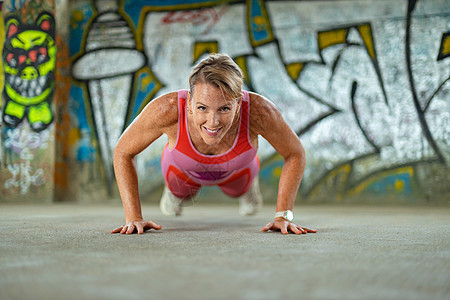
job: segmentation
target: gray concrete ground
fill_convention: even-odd
[[[216,205],[198,203],[186,209],[183,216],[176,218],[163,217],[156,205],[145,205],[143,209],[145,217],[161,224],[164,229],[131,236],[109,234],[110,229],[122,224],[124,219],[121,206],[117,204],[93,205],[60,204],[50,205],[0,205],[0,299],[274,299],[450,299],[450,207],[411,207],[297,206],[295,211],[297,223],[319,229],[317,234],[283,236],[279,233],[263,233],[259,229],[272,219],[274,206],[268,205],[255,217],[240,217],[237,212],[237,205],[224,204]]]

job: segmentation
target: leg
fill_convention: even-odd
[[[26,107],[13,101],[10,100],[6,102],[4,110],[3,119],[4,122],[7,126],[15,128],[20,123],[21,123],[24,117],[26,109]]]
[[[30,106],[29,110],[28,117],[30,124],[30,125],[33,129],[34,130],[38,132],[43,130],[47,128],[49,126],[53,119],[52,113],[48,102],[45,101],[35,106]]]
[[[192,181],[186,174],[180,171],[173,166],[169,166],[165,175],[165,185],[163,194],[160,203],[160,208],[164,215],[172,216],[176,216],[181,214],[182,210],[182,203],[193,199],[201,188],[201,186]]]
[[[258,173],[260,166],[259,159],[257,156],[252,162],[248,168],[239,171],[224,183],[219,185],[223,192],[229,196],[239,198],[239,211],[241,215],[253,215],[262,207],[263,199],[259,187]]]
[[[249,190],[243,195],[239,199],[239,213],[242,215],[252,215],[262,208],[263,204],[263,198],[259,186],[259,176],[255,177],[252,184]]]

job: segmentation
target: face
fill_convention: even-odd
[[[215,145],[219,143],[227,133],[232,126],[238,119],[238,114],[240,103],[234,99],[229,99],[222,93],[220,89],[209,84],[201,83],[195,84],[194,93],[189,95],[189,99],[188,104],[192,112],[192,119],[195,126],[203,140],[208,145]]]

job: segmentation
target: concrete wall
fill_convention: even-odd
[[[7,201],[17,201],[26,198],[35,202],[50,202],[55,188],[54,172],[55,168],[55,149],[54,145],[55,129],[55,103],[54,99],[57,94],[55,85],[57,41],[56,43],[55,3],[51,1],[4,1],[2,8],[3,21],[2,26],[3,53],[2,58],[2,93],[1,97],[2,117],[1,137],[0,198]]]
[[[55,16],[60,20],[55,38],[61,40],[58,45],[58,62],[55,93],[61,95],[51,103],[54,120],[46,129],[36,130],[29,121],[8,127],[3,120],[0,175],[2,179],[0,195],[3,199],[31,197],[48,189],[52,199],[81,199],[92,202],[117,195],[112,167],[112,150],[123,130],[149,101],[161,94],[188,86],[187,79],[191,66],[209,52],[224,52],[232,56],[245,72],[245,88],[259,93],[272,100],[301,139],[307,151],[307,168],[299,195],[299,201],[314,203],[324,202],[431,203],[447,204],[449,198],[450,122],[449,80],[450,72],[450,8],[445,0],[319,1],[178,1],[111,0],[96,1],[57,1]],[[158,200],[152,193],[161,187],[160,156],[165,139],[161,139],[138,156],[137,163],[142,199]],[[261,181],[267,201],[274,200],[282,161],[267,142],[260,140],[259,154],[262,160]],[[39,1],[15,1],[24,3],[20,9],[22,15],[27,14],[26,4]],[[7,17],[11,8],[4,4],[3,15]],[[2,106],[8,105],[3,97]]]

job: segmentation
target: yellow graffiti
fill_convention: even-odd
[[[282,167],[277,167],[273,169],[273,175],[275,178],[279,178],[281,175],[282,171]]]
[[[75,10],[72,14],[71,22],[70,22],[72,29],[76,29],[78,26],[78,24],[84,20],[84,16],[83,12],[79,10]]]
[[[337,29],[335,30],[319,32],[318,35],[319,50],[322,50],[328,47],[339,44],[342,44],[346,42],[347,32],[348,34],[348,29]]]
[[[274,41],[274,36],[266,7],[265,2],[261,0],[247,0],[246,3],[247,24],[250,42],[253,47],[258,47]],[[259,7],[260,11],[253,12],[253,7]],[[263,36],[255,36],[256,33],[263,33]],[[253,14],[259,12],[261,14],[255,15]]]
[[[447,36],[443,39],[442,46],[441,54],[444,56],[446,56],[450,55],[450,35],[448,36]]]
[[[405,182],[402,180],[397,179],[394,184],[394,187],[395,191],[399,193],[403,191],[404,190]]]
[[[69,131],[67,141],[71,147],[72,146],[75,145],[81,138],[81,134],[79,129],[78,128],[74,128]]]
[[[259,16],[255,16],[257,17],[254,17],[254,23],[259,26],[264,27],[266,26],[266,21],[263,17]]]
[[[372,59],[375,59],[375,52],[372,34],[371,31],[371,27],[369,24],[366,24],[358,26],[358,30],[362,39],[363,39],[365,45],[369,55]]]
[[[365,180],[357,186],[348,191],[348,196],[353,196],[361,193],[365,190],[371,185],[380,180],[384,178],[392,175],[407,174],[412,178],[414,174],[414,169],[411,167],[403,167],[397,169],[386,171],[375,175]],[[394,184],[390,188],[394,191],[399,193],[404,190],[405,184],[403,180],[397,179]]]
[[[345,197],[345,193],[344,189],[348,180],[349,175],[352,169],[351,164],[345,164],[341,166],[334,169],[327,174],[315,187],[311,192],[308,197],[310,199],[317,198],[318,194],[323,190],[324,190],[324,186],[329,185],[337,186],[338,188],[336,195],[337,200],[341,201]]]
[[[297,63],[293,63],[286,65],[286,69],[290,77],[295,81],[297,80],[304,66],[304,64],[299,62],[295,62]]]
[[[248,70],[247,61],[245,56],[241,56],[234,58],[235,61],[241,69],[243,73],[244,77],[244,83],[246,83],[248,85],[250,83],[250,79]]]
[[[193,56],[193,60],[194,62],[198,60],[200,57],[206,53],[217,53],[219,49],[218,43],[214,41],[212,42],[196,42],[194,46]]]
[[[152,77],[147,74],[145,75],[144,75],[141,81],[141,86],[140,90],[141,92],[145,92],[148,88],[148,86],[153,82]]]

